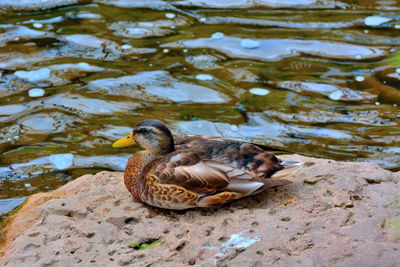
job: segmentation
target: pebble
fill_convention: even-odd
[[[35,23],[34,22],[33,27],[38,28],[42,28],[43,26],[43,24],[39,23]]]
[[[224,34],[220,32],[215,32],[217,33],[213,33],[211,37],[212,39],[217,40],[222,39],[224,36]]]
[[[169,49],[163,49],[164,54],[165,53],[168,53],[169,51]]]
[[[172,13],[166,13],[165,16],[166,17],[170,19],[171,19],[175,18],[176,14]]]
[[[28,93],[29,95],[29,97],[40,97],[44,95],[45,93],[45,92],[43,89],[39,88],[32,88],[34,89],[30,89]]]
[[[248,91],[251,93],[257,95],[263,96],[269,94],[269,90],[262,88],[252,88]]]
[[[380,16],[369,16],[364,19],[364,23],[369,26],[378,26],[384,23],[388,22],[392,20],[391,18],[382,17]]]
[[[329,98],[333,100],[340,100],[343,95],[343,92],[339,90],[337,90],[329,94]]]
[[[125,44],[121,46],[121,49],[128,50],[126,49],[131,49],[132,47],[132,46],[128,44]]]
[[[366,79],[362,76],[356,76],[355,79],[356,81],[361,82],[365,80]]]
[[[207,74],[199,74],[195,76],[196,79],[205,81],[206,80],[212,80],[215,78],[211,75]]]
[[[260,47],[260,43],[258,41],[249,39],[242,39],[240,43],[243,48],[250,49],[254,49]]]

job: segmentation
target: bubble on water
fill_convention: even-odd
[[[128,44],[125,44],[121,46],[121,49],[127,50],[125,49],[131,49],[132,47],[132,46]]]
[[[388,22],[392,20],[391,18],[382,17],[380,16],[369,16],[364,19],[364,23],[369,26],[378,26],[384,23]]]
[[[213,33],[211,37],[211,38],[215,40],[222,39],[224,36],[224,34],[220,32],[215,32],[217,33]]]
[[[73,154],[69,153],[65,153],[67,154],[54,154],[49,156],[49,159],[50,161],[56,169],[61,170],[66,169],[72,166],[73,162],[73,158],[74,158]]]
[[[231,125],[230,127],[231,131],[235,132],[239,131],[239,130],[238,126],[234,125]]]
[[[263,96],[269,94],[269,90],[262,88],[252,88],[248,91],[251,93],[257,95]]]
[[[34,22],[33,27],[38,28],[44,27],[43,26],[43,24],[39,23],[35,23]]]
[[[199,80],[204,80],[202,81],[208,80],[212,80],[215,78],[211,75],[207,74],[197,74],[195,78]]]
[[[342,91],[338,90],[335,91],[329,94],[329,98],[333,100],[340,100],[343,95],[344,95]]]
[[[171,19],[175,18],[176,14],[172,13],[167,13],[166,12],[165,17]]]
[[[77,65],[82,68],[85,69],[89,69],[90,67],[90,65],[88,63],[84,62],[79,62]]]
[[[28,93],[29,95],[29,97],[40,97],[44,95],[45,93],[45,92],[43,89],[39,88],[32,88],[34,89],[30,89]]]
[[[361,82],[365,80],[364,76],[359,76],[361,75],[355,77],[355,79],[356,81]]]
[[[163,53],[168,53],[169,51],[169,49],[163,49]]]
[[[260,42],[259,42],[255,40],[248,39],[244,39],[240,41],[240,43],[243,48],[250,49],[254,49],[260,47]]]

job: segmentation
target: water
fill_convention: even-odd
[[[400,70],[389,58],[400,51],[400,6],[398,1],[245,1],[185,1],[113,1],[111,5],[99,0],[89,4],[72,5],[39,11],[0,11],[0,198],[1,212],[6,213],[33,193],[53,190],[83,174],[107,170],[123,170],[127,158],[136,150],[131,148],[116,150],[110,146],[113,141],[128,134],[134,125],[144,119],[156,118],[167,122],[175,134],[198,134],[224,136],[257,142],[304,155],[342,160],[373,161],[388,169],[400,170]]]

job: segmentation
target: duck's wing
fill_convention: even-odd
[[[160,186],[173,186],[177,188],[175,192],[182,192],[181,196],[174,193],[172,197],[178,198],[180,203],[185,200],[182,198],[188,198],[184,191],[188,191],[198,196],[197,201],[197,206],[211,206],[223,204],[231,200],[254,194],[270,188],[285,185],[291,182],[284,180],[263,180],[253,177],[248,173],[224,163],[213,160],[203,160],[194,152],[185,151],[177,154],[161,158],[152,162],[146,170],[145,175],[156,176]]]

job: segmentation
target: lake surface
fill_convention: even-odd
[[[106,170],[123,170],[127,159],[135,150],[131,148],[116,150],[111,147],[112,142],[129,133],[135,124],[144,119],[155,118],[165,121],[176,134],[198,134],[231,137],[260,143],[308,156],[355,161],[373,161],[387,169],[400,170],[400,67],[390,59],[400,51],[400,1],[277,1],[273,0],[247,1],[131,1],[117,0],[88,2],[38,11],[0,11],[0,211],[3,215],[18,205],[30,194],[53,190],[81,175]]]

